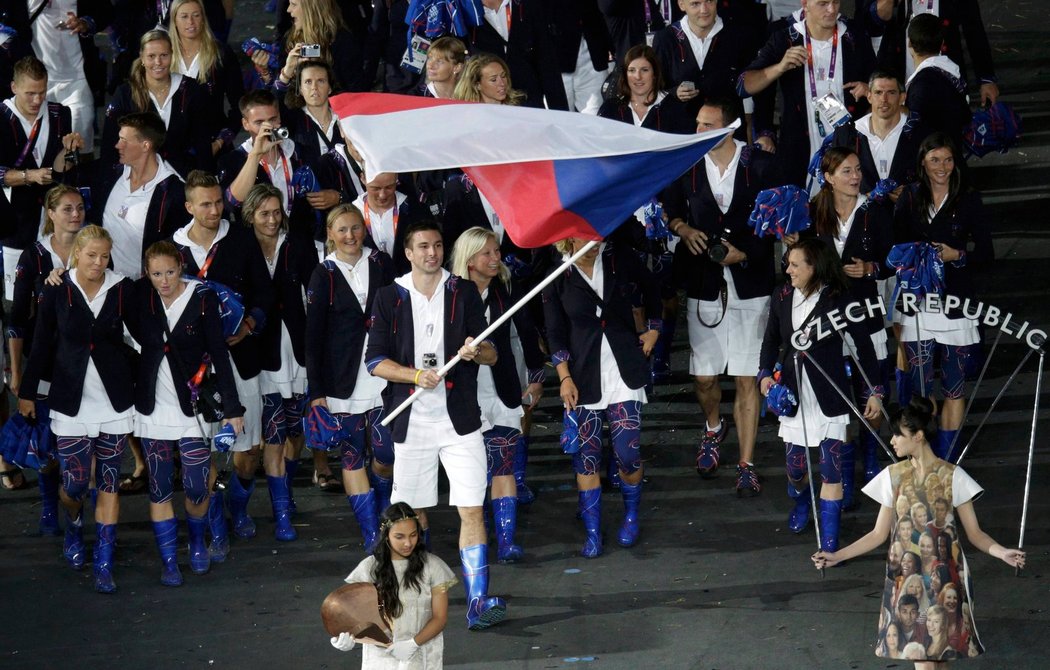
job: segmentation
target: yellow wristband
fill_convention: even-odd
[[[422,374],[423,370],[421,369],[417,369],[417,370],[414,377],[414,382],[413,380],[414,385],[418,385],[420,375]]]

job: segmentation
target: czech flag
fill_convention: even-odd
[[[693,165],[739,125],[739,120],[727,128],[696,135],[667,134],[581,113],[435,99],[395,94],[361,93],[332,96],[331,107],[339,117],[344,132],[363,157],[368,175],[462,168],[491,203],[514,243],[524,248],[540,247],[565,238],[602,239]]]

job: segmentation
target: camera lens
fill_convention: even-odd
[[[728,254],[728,250],[726,246],[719,241],[718,241],[708,247],[708,257],[714,262],[719,263],[723,261]]]

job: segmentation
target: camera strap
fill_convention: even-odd
[[[697,300],[695,309],[697,318],[700,324],[707,328],[715,328],[722,322],[727,311],[728,299],[728,286],[724,276],[720,276],[719,296],[721,307],[721,313],[717,320],[713,323],[709,323],[705,322],[701,315],[700,308],[701,300]]]

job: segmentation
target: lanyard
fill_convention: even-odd
[[[31,129],[31,131],[26,143],[14,165],[15,168],[20,168],[26,158],[35,145],[41,126],[43,117],[41,116],[36,121]],[[48,113],[45,108],[44,113]]]
[[[208,252],[205,261],[197,274],[197,279],[206,279],[208,271],[213,261],[217,251],[217,243],[213,243]]]
[[[363,209],[365,225],[371,235],[371,226],[369,205],[367,195],[364,200]],[[392,216],[393,222],[393,234],[396,239],[399,216],[399,208],[395,198],[395,202],[392,208],[393,210]],[[382,217],[382,213],[378,216]]]
[[[506,20],[508,39],[510,34],[512,22],[512,3],[508,2],[504,7]]]
[[[284,179],[286,187],[286,207],[289,212],[292,207],[294,190],[292,184],[292,175],[287,160],[281,147],[278,144],[277,149],[279,155],[284,173]],[[260,157],[260,161],[273,182],[273,172],[276,170],[271,171],[271,167],[265,157]]]
[[[812,39],[807,23],[806,27],[804,40],[807,51],[807,66],[809,74],[809,83],[812,100],[816,101],[818,97],[817,94],[816,79],[814,71],[814,60],[812,44]],[[834,80],[834,76],[837,59],[838,39],[838,25],[837,23],[833,34],[830,61],[827,77],[828,80]]]
[[[646,24],[646,32],[651,31],[652,17],[651,9],[650,4],[650,0],[642,0],[643,4],[644,15]]]

